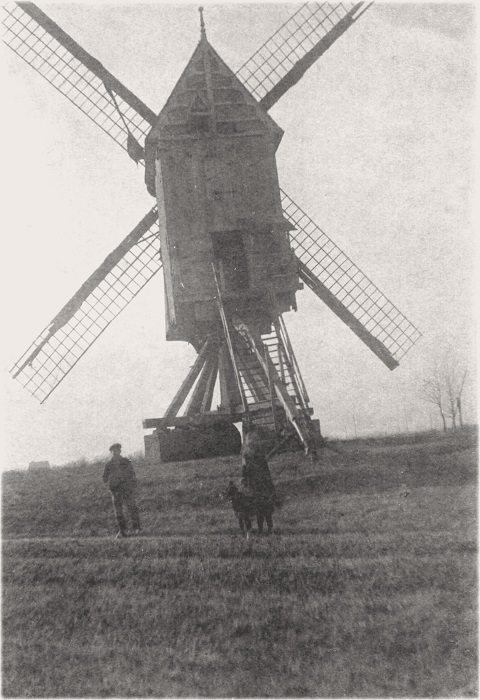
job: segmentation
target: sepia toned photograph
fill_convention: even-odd
[[[3,3],[2,8],[4,122],[4,269],[2,529],[2,696],[8,698],[405,698],[478,697],[477,471],[478,459],[474,203],[477,15],[473,2],[179,3],[132,2]]]

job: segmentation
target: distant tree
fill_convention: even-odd
[[[461,427],[463,423],[461,398],[467,374],[467,370],[452,351],[448,351],[441,362],[435,362],[427,378],[422,381],[420,395],[423,400],[433,404],[437,407],[442,418],[443,430],[447,432],[447,417],[451,419],[453,429],[457,428],[457,416]]]
[[[428,378],[424,379],[422,382],[420,393],[422,400],[429,402],[436,406],[442,419],[444,433],[447,431],[446,414],[445,416],[446,406],[446,400],[444,384],[438,364],[436,363],[432,369]]]
[[[466,368],[460,369],[454,365],[451,365],[445,375],[445,386],[447,401],[447,410],[452,422],[453,428],[456,428],[457,415],[461,426],[463,425],[461,409],[461,398],[467,373]]]

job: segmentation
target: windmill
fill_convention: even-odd
[[[279,186],[275,157],[283,132],[267,112],[308,69],[370,6],[362,3],[305,4],[234,74],[208,42],[202,15],[200,41],[160,114],[153,112],[35,5],[23,2],[5,7],[5,42],[145,168],[146,189],[157,200],[154,206],[58,313],[11,370],[14,377],[43,403],[100,335],[163,266],[167,341],[189,341],[199,354],[162,418],[145,419],[143,428],[155,431],[146,437],[147,449],[156,449],[162,461],[238,452],[239,434],[232,424],[259,425],[279,443],[294,434],[307,451],[313,447],[316,422],[282,315],[296,306],[296,292],[306,284],[391,371],[421,334],[337,246]],[[220,405],[211,410],[216,387],[220,395]]]

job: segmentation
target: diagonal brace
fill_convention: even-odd
[[[166,427],[171,419],[175,417],[183,404],[189,392],[193,386],[204,365],[207,358],[211,351],[212,343],[211,339],[207,338],[187,376],[166,411],[161,422],[160,427]]]

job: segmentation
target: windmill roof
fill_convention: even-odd
[[[150,141],[156,141],[161,132],[163,138],[166,134],[182,136],[189,132],[189,125],[192,119],[208,118],[214,135],[221,133],[248,133],[254,131],[266,131],[270,133],[276,149],[283,135],[283,131],[250,93],[214,49],[203,34],[201,39],[160,114],[157,122],[147,137],[147,148]]]

